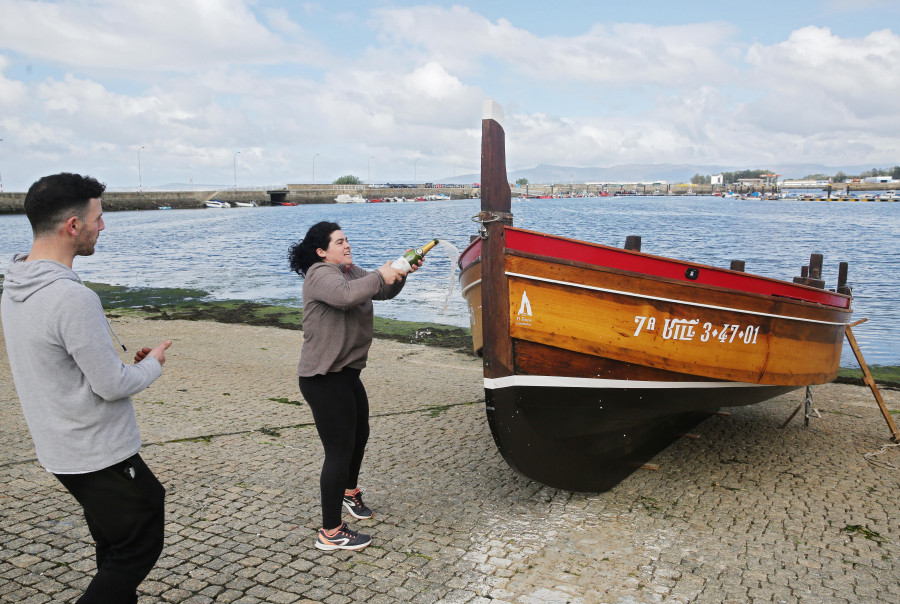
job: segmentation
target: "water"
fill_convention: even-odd
[[[478,226],[470,218],[481,209],[478,199],[411,203],[356,204],[107,213],[95,256],[75,259],[75,268],[84,280],[130,286],[197,288],[217,299],[243,299],[300,306],[302,280],[287,268],[286,249],[319,219],[338,222],[352,244],[355,261],[370,270],[435,237],[449,244],[434,247],[398,298],[374,304],[378,316],[468,327],[468,314],[457,285],[447,299],[453,248],[464,249]],[[829,288],[835,286],[838,261],[850,262],[848,283],[854,288],[854,319],[867,317],[870,321],[853,329],[869,364],[900,365],[900,292],[895,275],[900,237],[900,203],[874,203],[726,200],[703,197],[619,197],[512,202],[516,226],[617,246],[623,245],[627,235],[641,235],[644,252],[727,268],[732,259],[745,260],[747,272],[791,280],[814,252],[825,254],[824,277]],[[0,216],[0,272],[4,271],[13,252],[28,251],[31,240],[27,219],[22,215]],[[845,346],[842,366],[857,366],[849,347]]]

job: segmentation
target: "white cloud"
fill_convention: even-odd
[[[883,134],[896,139],[900,134],[900,117],[896,109],[896,100],[900,95],[900,37],[888,30],[875,31],[861,39],[841,38],[826,28],[806,27],[792,33],[784,42],[769,46],[757,44],[748,49],[747,61],[754,69],[753,82],[768,91],[764,97],[745,106],[740,114],[766,128],[811,136],[827,130],[843,132],[863,129],[878,139]]]
[[[594,25],[585,33],[568,37],[555,36],[543,37],[515,26],[504,18],[493,22],[465,7],[457,6],[447,9],[435,6],[422,6],[405,9],[374,10],[375,26],[380,30],[379,41],[389,48],[407,49],[411,46],[425,53],[423,60],[439,63],[452,72],[469,75],[481,72],[484,63],[494,60],[502,62],[520,76],[546,81],[567,81],[614,84],[641,82],[688,85],[696,81],[720,81],[733,71],[728,61],[739,58],[738,48],[732,40],[734,27],[721,22],[679,26],[658,26],[639,24]]]
[[[411,93],[419,96],[424,99],[445,99],[461,93],[465,88],[459,79],[449,74],[439,63],[430,62],[417,69],[403,78],[402,82],[405,88]]]
[[[467,7],[420,6],[339,13],[318,3],[301,6],[224,0],[164,1],[140,4],[98,0],[62,3],[0,0],[0,105],[3,175],[85,166],[113,185],[136,181],[136,149],[145,147],[144,183],[179,181],[230,182],[236,150],[240,181],[267,183],[310,180],[312,155],[319,153],[316,172],[319,182],[348,173],[363,175],[369,166],[384,178],[411,180],[415,161],[419,176],[435,179],[478,169],[481,100],[489,95],[506,106],[510,170],[543,163],[582,166],[664,162],[752,164],[786,160],[830,163],[851,153],[850,162],[882,165],[900,156],[900,116],[894,108],[900,84],[900,38],[890,30],[873,31],[859,38],[842,37],[823,27],[803,27],[770,44],[744,44],[735,25],[712,23],[665,26],[637,23],[580,23],[574,35],[543,35],[503,19],[492,20]],[[345,22],[364,35],[348,40],[335,35]],[[37,81],[22,67],[33,64],[43,80]]]
[[[119,2],[115,0],[92,0],[76,3],[58,3],[43,1],[0,0],[0,36],[4,47],[21,54],[68,66],[157,71],[189,71],[224,63],[273,63],[283,61],[306,63],[322,58],[319,48],[306,48],[305,52],[297,52],[299,45],[277,35],[262,25],[241,0],[155,0],[151,2]],[[283,18],[281,24],[289,29],[300,27]]]
[[[12,62],[5,55],[0,55],[0,123],[2,123],[3,115],[8,115],[14,111],[26,101],[27,97],[27,87],[21,82],[6,77],[5,73]]]

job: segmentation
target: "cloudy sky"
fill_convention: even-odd
[[[348,173],[377,182],[441,180],[478,171],[481,101],[491,97],[505,109],[509,171],[545,164],[587,167],[637,163],[691,163],[759,167],[782,162],[883,167],[900,164],[900,3],[896,0],[620,1],[466,0],[459,2],[290,2],[286,0],[81,0],[63,1],[0,0],[0,173],[5,191],[23,191],[42,174],[65,170],[92,174],[114,187],[150,187],[172,183],[259,185],[330,181]]]

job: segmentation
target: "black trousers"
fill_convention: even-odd
[[[136,589],[157,562],[163,548],[165,489],[137,453],[123,462],[98,471],[85,474],[55,474],[56,477],[83,507],[88,528],[95,541],[97,572],[87,589],[76,604],[132,604],[137,602]]]
[[[320,478],[322,517],[322,528],[331,529],[340,526],[344,489],[356,489],[369,432],[369,406],[366,392],[360,378],[361,370],[346,368],[342,371],[309,377],[299,377],[300,390],[312,411],[317,430],[324,448],[325,457]]]

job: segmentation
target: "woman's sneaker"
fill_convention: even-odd
[[[368,519],[372,518],[373,514],[372,510],[363,503],[361,491],[357,490],[357,493],[353,495],[343,495],[343,503],[353,517],[360,519]]]
[[[324,529],[319,529],[316,542],[315,547],[321,550],[330,551],[342,549],[347,550],[360,550],[371,544],[371,537],[368,535],[360,534],[352,530],[346,523],[342,523],[334,536],[327,536]]]

